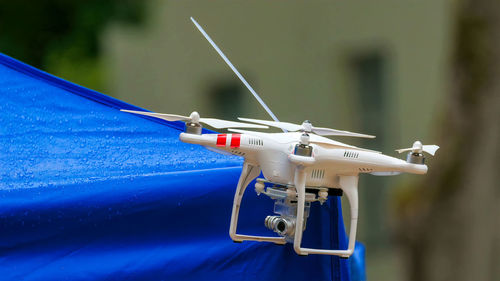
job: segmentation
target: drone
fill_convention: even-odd
[[[121,109],[125,112],[149,116],[169,121],[185,121],[185,131],[180,134],[180,140],[186,143],[202,145],[212,151],[244,157],[242,171],[236,189],[233,203],[229,234],[234,243],[248,240],[280,244],[293,243],[293,248],[298,255],[318,254],[339,256],[347,259],[354,251],[358,217],[358,184],[359,174],[369,174],[383,176],[397,175],[401,173],[426,174],[428,168],[425,162],[425,152],[433,156],[440,147],[436,145],[425,145],[416,140],[411,148],[397,149],[399,153],[408,152],[406,160],[385,155],[380,152],[345,144],[325,137],[326,136],[339,136],[372,138],[376,136],[314,126],[307,120],[300,124],[280,122],[264,102],[195,19],[191,17],[192,22],[263,107],[271,117],[273,121],[245,118],[238,118],[241,122],[230,121],[212,118],[202,118],[196,111],[187,116]],[[347,197],[350,207],[350,229],[347,249],[323,249],[305,248],[301,246],[302,238],[306,226],[311,204],[318,202],[322,204],[328,200],[328,196],[334,195],[338,196],[343,194]],[[242,199],[247,186],[256,179],[255,190],[258,195],[263,194],[274,200],[274,215],[266,216],[263,224],[278,236],[260,236],[237,234],[238,218]],[[203,124],[218,129],[228,129],[229,133],[202,133]],[[252,129],[267,129],[271,127],[279,128],[284,132],[274,133],[260,132]],[[257,178],[262,172],[264,178]]]

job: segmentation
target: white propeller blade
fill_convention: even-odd
[[[255,123],[262,124],[287,130],[288,131],[308,131],[301,125],[285,122],[279,122],[263,120],[247,118],[238,117],[238,119],[242,121]],[[328,136],[344,136],[357,137],[370,138],[374,138],[375,136],[357,133],[346,131],[311,126],[311,131],[317,135]]]
[[[255,123],[262,124],[287,130],[288,131],[297,131],[302,129],[302,126],[300,125],[295,124],[287,122],[272,121],[255,119],[238,117],[238,119],[242,121]]]
[[[220,129],[225,128],[255,128],[266,129],[269,127],[265,126],[257,125],[231,121],[224,120],[211,118],[200,118],[200,122],[204,123],[214,128]]]
[[[402,149],[398,149],[394,150],[397,151],[399,153],[408,152],[406,151],[410,151],[413,149],[411,148],[406,148]]]
[[[436,145],[422,145],[421,142],[417,141],[416,141],[411,148],[396,149],[398,150],[395,150],[399,153],[410,151],[414,152],[419,153],[423,151],[433,156],[434,156],[436,152],[440,147]]]
[[[191,119],[190,117],[172,114],[166,114],[150,112],[142,111],[138,111],[121,109],[120,111],[136,114],[144,115],[154,117],[168,121],[190,121]]]
[[[279,143],[287,143],[296,142],[298,138],[299,138],[301,134],[297,132],[298,133],[287,132],[289,133],[274,133],[258,132],[239,129],[228,129],[228,131],[242,134],[246,134],[258,137],[266,138],[270,138]],[[335,148],[339,148],[339,147],[371,152],[380,154],[382,152],[361,148],[343,143],[317,135],[310,135],[310,139],[309,142],[312,143],[327,145]]]
[[[221,50],[204,30],[192,16],[190,19],[201,33],[217,52],[226,63],[236,75],[253,95],[271,117],[275,121],[279,122],[278,118],[276,117],[270,109],[246,80],[239,72]]]
[[[427,152],[428,153],[433,156],[435,155],[435,153],[440,147],[436,145],[423,145],[423,151]]]
[[[197,123],[199,122],[204,123],[212,127],[217,129],[230,128],[253,128],[264,129],[269,128],[266,126],[243,123],[224,120],[212,118],[199,118],[198,113],[194,112],[189,116],[184,116],[172,114],[168,114],[149,112],[141,111],[127,110],[121,109],[120,111],[136,114],[149,116],[169,121],[177,121],[192,122]]]
[[[312,127],[312,131],[317,134],[319,135],[328,136],[348,136],[352,137],[371,138],[375,138],[375,136],[371,135],[364,134],[351,132],[347,131],[333,129],[327,128],[316,127]]]

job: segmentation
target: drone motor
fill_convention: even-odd
[[[308,157],[312,155],[312,148],[309,144],[310,136],[305,132],[301,135],[300,140],[300,142],[295,146],[294,153],[295,155],[304,156]]]

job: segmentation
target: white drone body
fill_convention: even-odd
[[[397,150],[400,152],[409,151],[406,161],[369,150],[338,142],[322,136],[344,136],[373,138],[374,136],[326,128],[313,127],[309,121],[305,121],[302,125],[280,122],[197,22],[192,18],[190,19],[262,105],[275,121],[238,118],[246,123],[207,118],[201,118],[196,111],[188,117],[177,115],[125,110],[127,112],[155,117],[170,121],[186,121],[186,131],[180,134],[180,141],[202,145],[213,151],[241,156],[245,159],[241,175],[238,182],[234,199],[229,234],[232,240],[236,242],[247,240],[271,242],[278,244],[293,243],[295,252],[300,255],[316,254],[337,255],[346,258],[354,252],[358,215],[358,178],[360,173],[368,173],[376,175],[396,175],[402,173],[425,174],[428,168],[424,163],[425,158],[423,152],[433,155],[439,147],[435,145],[423,145],[417,140],[411,148]],[[328,199],[328,194],[346,195],[350,206],[350,227],[348,249],[314,249],[301,247],[302,236],[305,229],[310,205],[315,202],[322,204]],[[257,179],[255,186],[256,194],[264,194],[275,200],[275,211],[278,215],[265,217],[265,225],[279,235],[269,237],[237,234],[238,217],[242,198],[248,185],[262,173],[265,178]],[[202,134],[201,122],[217,129],[228,128],[233,134]],[[230,128],[268,128],[268,126],[281,128],[284,133],[266,133]]]

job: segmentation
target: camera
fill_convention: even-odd
[[[265,225],[268,229],[272,230],[277,233],[281,236],[292,236],[295,232],[295,220],[294,218],[290,218],[279,216],[267,216],[265,220]]]
[[[275,232],[279,235],[285,238],[286,241],[293,242],[295,233],[297,208],[297,196],[294,186],[286,186],[273,184],[262,179],[257,179],[256,188],[258,194],[262,193],[274,200],[274,213],[277,215],[271,215],[266,217],[264,223],[267,228]],[[303,229],[304,231],[306,228],[307,220],[309,213],[311,202],[317,201],[315,194],[311,193],[306,193],[305,208],[304,214]],[[265,184],[272,184],[272,185],[265,188]]]

